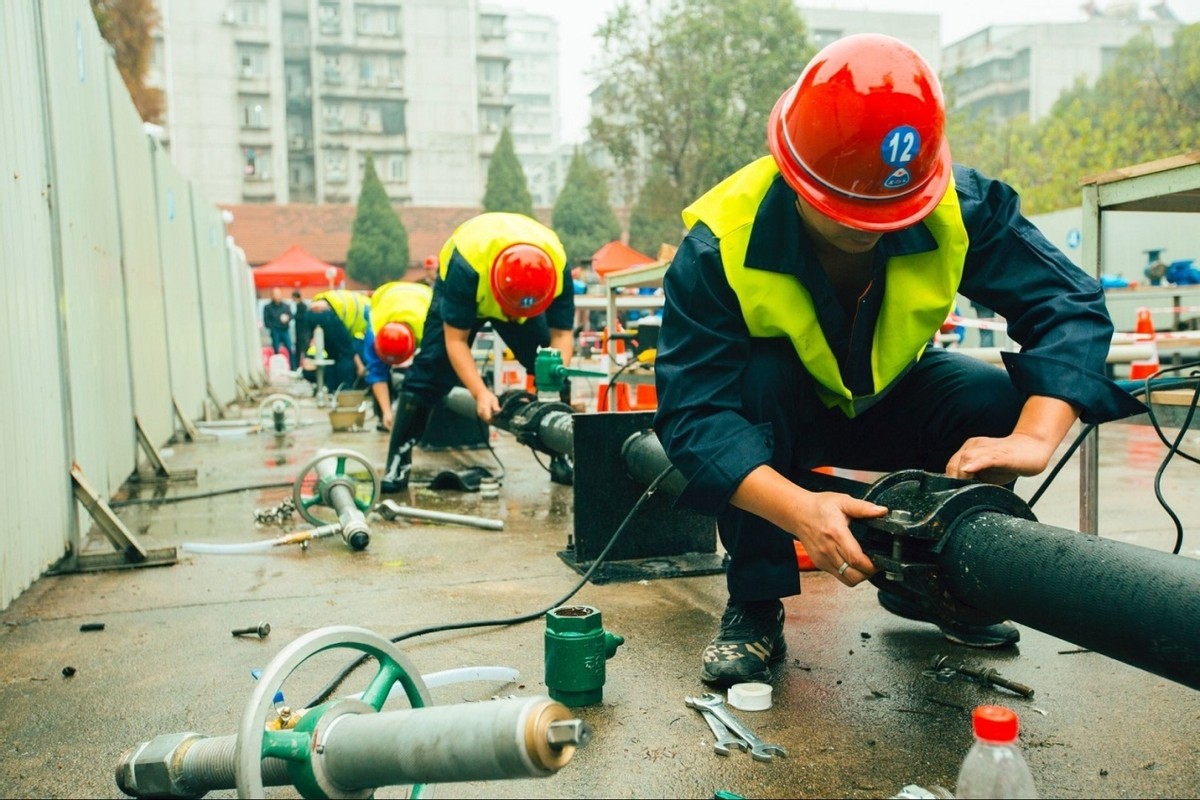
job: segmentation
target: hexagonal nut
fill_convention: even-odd
[[[186,732],[161,735],[128,750],[121,756],[116,771],[116,782],[121,791],[132,797],[201,797],[186,787],[179,772],[184,754],[195,742],[207,737],[197,733]]]

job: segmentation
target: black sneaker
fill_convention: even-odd
[[[783,634],[784,608],[779,600],[737,603],[730,600],[723,614],[719,630],[702,654],[703,664],[701,678],[704,682],[718,686],[726,686],[743,682],[765,682],[771,679],[770,664],[786,656],[787,648]]]
[[[945,638],[952,642],[970,647],[995,649],[1013,646],[1020,641],[1020,630],[1010,622],[985,625],[966,624],[947,618],[937,618],[915,601],[901,595],[880,590],[878,594],[879,603],[886,610],[898,616],[915,621],[932,623],[938,626]]]

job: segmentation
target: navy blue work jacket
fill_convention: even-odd
[[[1145,407],[1104,376],[1113,330],[1100,283],[1077,267],[1020,214],[1018,195],[1011,187],[967,167],[954,166],[956,189],[969,242],[959,293],[990,308],[1007,320],[1009,336],[1022,347],[1021,352],[1001,355],[1014,385],[1025,394],[1059,398],[1080,409],[1083,422],[1102,422],[1142,412]],[[700,222],[683,239],[664,280],[665,301],[656,360],[658,404],[654,426],[670,460],[690,482],[681,503],[704,513],[719,514],[747,473],[771,460],[770,438],[754,434],[754,428],[741,414],[741,372],[753,343],[737,299],[726,278],[716,237]],[[769,264],[794,274],[811,293],[823,331],[850,387],[869,379],[871,342],[884,288],[885,266],[888,256],[928,251],[938,246],[923,222],[882,236],[877,246],[872,284],[859,303],[856,324],[838,302],[797,213],[795,193],[779,176],[758,207],[746,256],[747,264]]]

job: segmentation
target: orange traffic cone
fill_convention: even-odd
[[[1151,315],[1148,308],[1142,307],[1137,310],[1135,329],[1138,341],[1148,341],[1151,348],[1150,358],[1143,360],[1133,360],[1130,364],[1130,380],[1144,380],[1159,371],[1161,367],[1156,341],[1156,335]]]

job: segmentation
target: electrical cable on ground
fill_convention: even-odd
[[[527,622],[544,617],[548,613],[566,602],[585,586],[595,571],[604,561],[637,512],[654,493],[666,478],[676,469],[673,465],[662,472],[652,481],[615,530],[609,540],[588,569],[568,592],[552,604],[536,611],[509,618],[449,623],[415,630],[392,637],[390,641],[394,643],[434,633],[484,627],[507,626]],[[371,656],[364,654],[353,661],[344,668],[303,707],[311,708],[327,700],[353,671]]]
[[[189,495],[155,498],[132,498],[108,503],[109,508],[118,508],[127,506],[147,504],[170,504],[214,497],[242,492],[291,487],[295,485],[293,481],[235,487]]]

